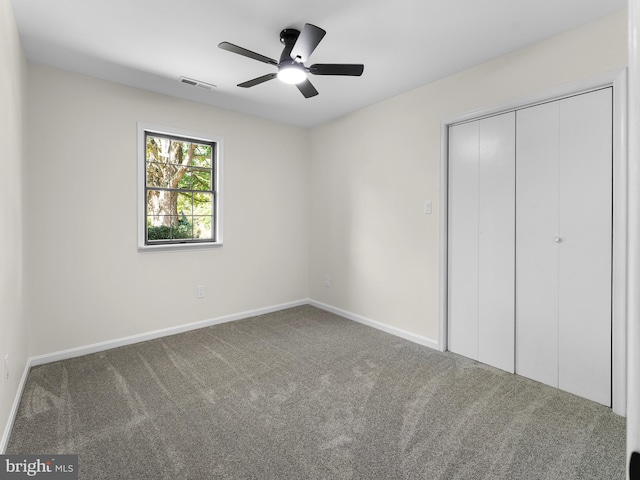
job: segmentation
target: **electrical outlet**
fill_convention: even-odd
[[[329,275],[325,275],[324,279],[324,283],[325,287],[331,287],[332,283],[331,281],[331,277]]]
[[[9,380],[9,372],[10,374],[9,367],[9,354],[6,354],[4,358],[4,376],[5,382]]]
[[[201,285],[197,286],[197,298],[202,299],[200,298],[205,298],[205,286]]]

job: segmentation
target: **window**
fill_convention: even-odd
[[[179,130],[138,124],[139,158],[139,210],[138,243],[139,249],[157,249],[194,248],[222,245],[221,218],[221,138],[191,133]]]

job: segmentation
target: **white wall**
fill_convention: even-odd
[[[30,64],[28,68],[28,123],[26,176],[28,183],[26,234],[27,264],[27,314],[33,328],[30,355],[39,355],[308,298],[308,131],[46,67]],[[138,121],[224,136],[224,246],[218,249],[161,253],[138,253],[136,233],[136,146]],[[206,299],[196,299],[196,285],[205,285]]]
[[[451,116],[537,92],[593,75],[626,66],[626,12],[620,12],[535,45],[391,99],[312,130],[310,256],[310,295],[313,299],[427,339],[438,339],[438,291],[439,287],[438,202],[440,121]],[[432,199],[434,214],[423,214],[424,202]],[[324,287],[324,275],[331,275],[332,287]]]
[[[25,79],[26,65],[20,45],[10,1],[0,0],[0,94],[0,143],[2,150],[0,157],[0,222],[4,230],[0,238],[0,419],[0,436],[7,422],[27,358],[27,336],[28,330],[23,312],[23,209],[22,194],[23,172],[23,101],[25,93]],[[8,353],[10,363],[9,380],[5,382],[3,361]],[[2,453],[6,437],[0,440],[0,451]]]

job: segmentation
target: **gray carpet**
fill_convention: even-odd
[[[78,453],[81,479],[137,480],[158,479],[510,479],[625,479],[625,421],[600,405],[449,353],[443,354],[317,309],[305,306],[33,368],[29,375],[7,453]]]

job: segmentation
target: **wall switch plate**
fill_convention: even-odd
[[[430,200],[426,200],[424,204],[424,214],[432,214],[432,201]]]
[[[6,354],[4,358],[4,376],[5,382],[9,380],[9,354]]]
[[[197,298],[205,298],[205,288],[203,285],[199,285],[198,287],[197,285]]]
[[[331,277],[329,275],[325,275],[324,279],[324,283],[325,287],[331,287]]]

